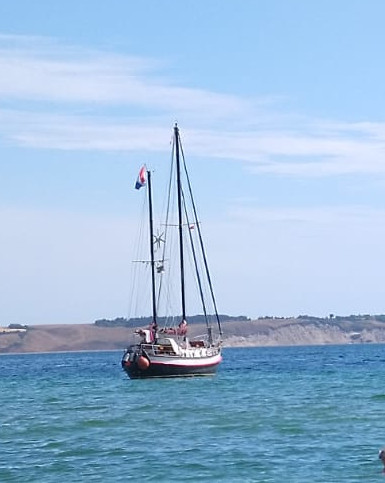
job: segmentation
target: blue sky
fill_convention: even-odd
[[[133,186],[140,165],[145,162],[158,174],[169,159],[172,125],[178,120],[200,210],[220,312],[253,317],[271,315],[385,313],[383,238],[385,234],[385,68],[383,63],[385,3],[381,0],[326,0],[315,2],[300,0],[185,0],[181,2],[160,0],[94,2],[90,0],[58,2],[17,0],[0,4],[0,291],[0,325],[11,323],[89,323],[100,317],[128,316],[132,247],[139,202]]]

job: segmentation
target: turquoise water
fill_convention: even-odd
[[[175,482],[385,482],[377,452],[385,443],[384,417],[385,403],[385,345],[355,345],[353,346],[225,349],[223,362],[216,377],[208,378],[130,381],[120,369],[120,352],[4,355],[0,357],[0,482],[119,482],[140,481]]]

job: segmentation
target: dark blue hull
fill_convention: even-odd
[[[145,370],[141,370],[135,363],[127,367],[122,364],[123,368],[131,380],[132,379],[155,378],[187,377],[204,376],[214,375],[216,372],[219,364],[195,367],[191,366],[185,367],[159,364],[151,364],[149,368]]]
[[[222,359],[220,351],[218,351],[213,355],[208,357],[198,358],[182,358],[176,357],[172,358],[152,357],[145,357],[138,353],[126,352],[122,359],[122,367],[127,374],[132,379],[155,378],[180,377],[209,376],[215,374]],[[145,364],[140,360],[145,359]]]

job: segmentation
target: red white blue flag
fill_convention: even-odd
[[[142,187],[146,185],[147,177],[146,165],[143,165],[139,172],[139,173],[135,186],[136,189],[140,189]]]

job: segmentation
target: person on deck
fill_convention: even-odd
[[[182,320],[178,326],[177,333],[177,335],[185,336],[187,333],[187,324],[186,320]]]
[[[141,343],[151,344],[153,342],[152,337],[152,332],[148,329],[139,329],[134,332],[142,337]]]

